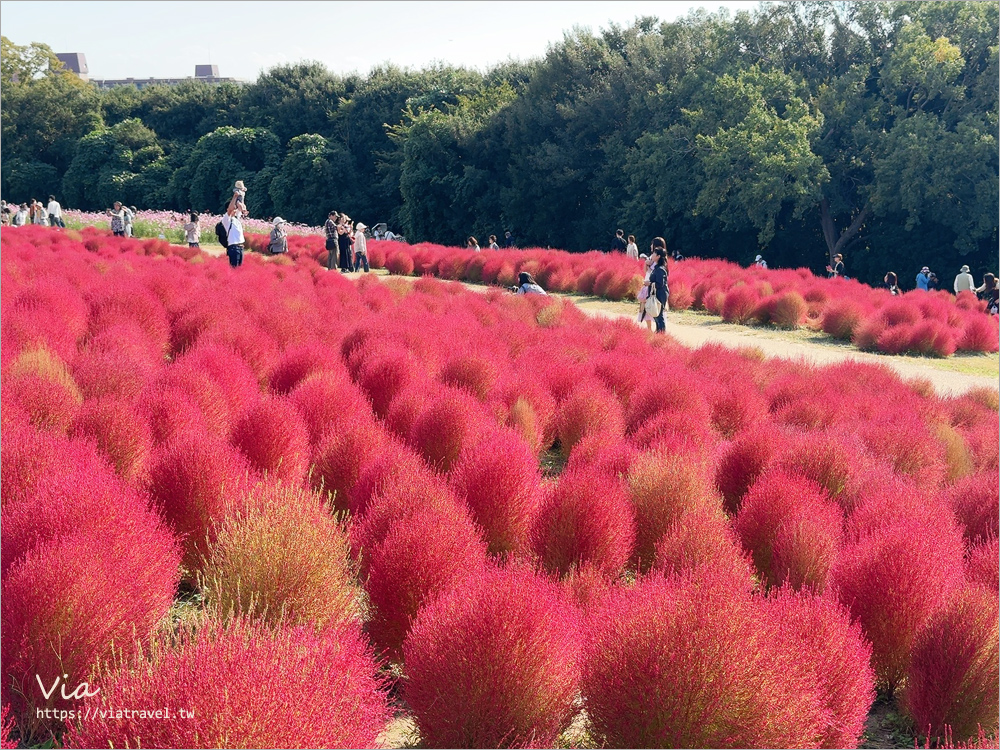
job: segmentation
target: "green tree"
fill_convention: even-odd
[[[275,212],[290,220],[315,225],[323,224],[330,210],[345,206],[343,200],[355,177],[351,154],[336,142],[332,143],[319,134],[305,134],[292,139],[280,169],[268,188]]]

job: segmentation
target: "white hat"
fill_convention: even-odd
[[[925,266],[921,269],[922,274],[923,273],[929,273],[930,270],[929,267]]]
[[[755,262],[758,261],[762,260],[762,255],[758,254],[755,259]]]
[[[960,270],[961,273],[969,273],[971,268],[967,265],[963,265]]]
[[[276,217],[275,217],[273,222],[275,226],[276,226],[283,223],[288,223],[282,217],[278,216]]]
[[[358,231],[363,231],[368,228],[364,223],[360,222],[359,221],[356,225],[355,229]]]

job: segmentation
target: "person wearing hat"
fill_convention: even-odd
[[[279,216],[274,218],[273,228],[270,234],[268,249],[271,254],[276,254],[287,253],[288,248],[287,241],[287,233],[285,227],[287,222]]]
[[[355,255],[354,266],[355,270],[359,270],[363,264],[365,274],[370,272],[370,268],[367,253],[365,230],[369,227],[363,223],[358,221],[355,228],[354,239],[354,251]]]
[[[929,267],[924,266],[916,277],[916,288],[920,290],[929,291],[930,271]]]
[[[758,254],[755,259],[754,266],[764,269],[767,269],[767,262],[763,259],[762,255]]]
[[[963,291],[973,291],[976,287],[968,265],[963,265],[960,270],[959,274],[955,278],[953,286],[956,295]]]
[[[826,270],[829,278],[844,277],[845,268],[843,261],[843,254],[838,253],[833,256],[834,266],[827,265]]]

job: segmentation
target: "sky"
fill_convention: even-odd
[[[387,62],[417,70],[439,62],[485,71],[502,61],[539,58],[576,25],[598,33],[612,22],[625,27],[644,15],[672,21],[700,7],[712,13],[724,8],[731,14],[759,6],[757,2],[706,0],[701,2],[671,1],[508,0],[500,1],[310,1],[261,2],[254,0],[189,2],[185,0],[98,1],[4,0],[0,3],[0,32],[16,45],[43,42],[57,53],[78,52],[85,54],[91,78],[178,78],[193,75],[195,64],[218,64],[220,75],[254,82],[259,74],[277,65],[312,60],[324,64],[333,74],[367,74],[373,67]]]

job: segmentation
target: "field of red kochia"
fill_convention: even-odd
[[[850,363],[822,368],[714,346],[690,350],[624,321],[592,320],[561,298],[475,292],[432,278],[344,278],[306,257],[275,263],[249,253],[242,267],[164,243],[30,228],[2,234],[0,361],[3,737],[41,743],[54,734],[68,747],[367,747],[382,741],[395,711],[409,715],[425,747],[553,746],[573,724],[595,745],[614,747],[854,747],[877,693],[892,698],[920,736],[950,734],[959,742],[998,732],[998,664],[998,395],[984,388],[947,398],[878,366]],[[139,712],[159,708],[175,713],[168,720]]]
[[[866,351],[946,357],[958,352],[997,352],[1000,347],[998,319],[985,313],[985,303],[968,291],[955,296],[945,291],[929,292],[913,291],[894,297],[886,290],[873,288],[854,280],[818,278],[807,269],[776,269],[744,268],[729,261],[692,258],[677,262],[670,261],[670,310],[705,310],[735,324],[768,325],[786,329],[815,328]],[[583,254],[541,249],[478,251],[423,243],[416,245],[374,241],[369,243],[370,265],[401,275],[431,275],[442,279],[512,286],[522,270],[530,273],[549,291],[594,295],[612,300],[635,299],[643,279],[643,264],[622,254],[606,254],[595,251]],[[289,236],[289,255],[297,259],[308,257],[325,264],[326,253],[320,236]],[[268,241],[266,235],[250,235],[249,246],[264,252]]]

